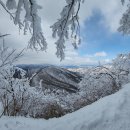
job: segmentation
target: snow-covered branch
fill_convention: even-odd
[[[53,38],[58,37],[58,39],[55,44],[57,45],[57,50],[56,54],[58,58],[59,57],[62,61],[63,60],[65,56],[64,51],[65,47],[64,43],[65,45],[65,40],[69,38],[69,30],[70,32],[69,28],[71,28],[71,38],[73,39],[72,46],[73,44],[74,48],[77,48],[77,44],[81,43],[80,42],[80,27],[78,19],[79,19],[78,14],[80,7],[81,0],[66,0],[67,5],[64,7],[60,15],[61,15],[61,17],[56,23],[51,26],[53,33],[53,35],[51,36],[55,37]]]
[[[125,1],[126,0],[121,0],[122,5],[124,5]]]
[[[11,34],[3,34],[1,35],[0,33],[0,38],[2,38],[9,35]]]
[[[31,25],[33,30],[32,36],[29,42],[29,48],[33,48],[31,49],[35,48],[33,49],[37,50],[39,45],[41,51],[46,50],[47,46],[46,40],[45,39],[43,35],[43,33],[41,27],[41,18],[38,16],[37,11],[38,13],[38,9],[42,8],[41,7],[37,5],[36,1],[34,0],[29,0],[30,4],[30,15],[32,20],[30,21],[32,21]],[[26,9],[26,13],[28,9],[28,8],[24,8]],[[25,15],[28,16],[27,14]],[[27,0],[23,0],[25,1]]]
[[[6,65],[10,65],[18,60],[23,54],[23,50],[24,51],[23,49],[21,52],[17,53],[15,49],[10,50],[7,46],[6,48],[4,41],[3,44],[0,45],[0,68],[6,66]]]
[[[6,6],[2,0],[0,0],[0,4],[4,9],[10,16],[14,21],[14,17],[12,13],[8,10]],[[6,5],[9,7],[11,6],[8,6],[9,4]],[[7,2],[8,4],[8,1]]]
[[[40,51],[46,50],[47,46],[47,43],[45,37],[44,37],[41,25],[41,19],[38,14],[38,10],[42,7],[38,5],[36,0],[9,0],[3,1],[5,0],[0,0],[0,4],[7,13],[9,14],[15,25],[18,25],[19,29],[23,29],[24,30],[24,34],[27,34],[28,30],[31,34],[31,39],[29,40],[28,47],[29,48],[37,50],[42,50]],[[81,42],[80,33],[80,29],[79,18],[78,14],[80,9],[81,2],[83,2],[86,0],[65,0],[66,2],[66,4],[60,14],[60,18],[51,26],[53,32],[52,36],[55,38],[58,38],[56,42],[55,43],[57,48],[57,52],[56,53],[57,57],[63,60],[65,56],[64,50],[65,52],[65,41],[70,38],[73,46],[75,47],[73,48],[77,48],[79,43]],[[120,21],[120,26],[118,30],[118,31],[123,33],[124,34],[130,34],[130,9],[129,0],[120,0],[123,5],[128,1],[128,4],[126,12],[123,15],[121,20]],[[25,14],[24,19],[23,16],[24,12]],[[13,14],[11,11],[9,10],[13,10]],[[15,10],[15,14],[14,12]],[[22,13],[22,17],[21,15]]]
[[[41,26],[41,19],[38,15],[38,10],[41,9],[41,6],[37,5],[37,4],[36,0],[18,0],[18,2],[15,1],[17,0],[7,0],[6,3],[6,4],[1,0],[0,0],[0,4],[3,8],[11,17],[15,25],[18,25],[19,29],[24,29],[24,34],[26,34],[29,30],[32,35],[32,36],[29,42],[28,47],[32,49],[38,50],[42,50],[42,51],[46,49],[47,48],[47,44],[45,38],[44,38]],[[22,19],[21,15],[23,11],[24,8],[25,12],[25,17],[23,18]],[[10,10],[14,10],[15,12],[16,13],[11,13]]]
[[[1,0],[0,0],[0,4],[3,8],[11,17],[12,18],[15,25],[18,25],[19,29],[21,29],[23,28],[25,35],[29,30],[32,35],[32,36],[29,42],[28,47],[29,48],[37,50],[46,50],[47,46],[46,40],[44,37],[41,26],[41,19],[38,15],[38,10],[42,7],[38,5],[36,0],[18,0],[16,3],[16,0],[6,0],[6,2],[4,2]],[[70,38],[71,38],[72,44],[74,47],[76,49],[78,45],[81,41],[80,36],[80,30],[79,19],[78,15],[80,8],[80,4],[85,0],[66,0],[66,6],[65,6],[60,14],[61,16],[56,23],[54,23],[51,27],[53,31],[53,38],[58,37],[58,39],[56,42],[57,50],[56,55],[62,60],[63,60],[65,56],[64,52],[65,48],[65,41]],[[25,14],[24,18],[22,17],[21,16],[22,12],[25,12]],[[11,13],[10,10],[15,10],[15,13]]]
[[[123,15],[120,21],[120,27],[118,29],[119,32],[123,32],[122,33],[127,35],[130,34],[130,0],[127,5],[127,9],[125,13]],[[127,1],[125,0],[121,0],[122,4],[125,5],[123,4]]]

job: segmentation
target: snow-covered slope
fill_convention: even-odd
[[[42,130],[130,130],[130,84],[127,84],[118,92],[114,94],[101,99],[96,102],[77,111],[73,113],[69,114],[66,115],[60,118],[47,120],[37,119],[33,119],[21,117],[15,117],[17,118],[9,117],[2,117],[0,120],[0,130],[37,130],[35,129]]]
[[[56,66],[51,66],[52,65],[48,66],[24,66],[20,68],[23,68],[27,73],[27,77],[33,77],[30,82],[30,85],[34,87],[41,86],[43,89],[43,91],[47,89],[52,89],[57,88],[55,89],[65,90],[70,93],[76,93],[78,90],[78,84],[82,79],[82,75],[78,74],[80,73],[70,71],[67,69]],[[17,76],[20,73],[16,73]],[[34,75],[36,76],[33,76]]]

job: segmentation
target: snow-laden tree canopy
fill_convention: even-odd
[[[120,27],[118,29],[119,32],[123,32],[122,33],[127,35],[130,34],[130,1],[126,0],[121,0],[122,4],[125,5],[123,4],[127,3],[127,9],[123,15],[120,21]]]
[[[26,34],[28,30],[29,30],[32,35],[32,36],[29,42],[28,47],[37,50],[45,50],[47,46],[46,40],[45,39],[43,35],[43,33],[41,27],[41,19],[38,15],[38,10],[42,8],[38,5],[37,4],[35,0],[6,0],[6,2],[1,0],[0,1],[1,6],[6,10],[6,11],[10,16],[16,26],[17,24],[20,30],[21,29],[23,28],[24,32],[24,34]],[[24,18],[21,18],[21,15],[23,11],[25,11],[25,15]],[[11,13],[15,11],[15,13]]]
[[[0,0],[0,4],[6,11],[9,14],[15,25],[18,25],[19,29],[23,29],[25,35],[29,30],[32,35],[28,45],[28,48],[44,51],[47,47],[47,43],[42,31],[41,24],[41,19],[38,14],[38,10],[42,8],[42,7],[38,5],[36,0]],[[63,60],[65,56],[64,52],[65,46],[65,40],[69,38],[72,38],[72,46],[73,44],[74,48],[77,48],[77,44],[81,43],[80,42],[80,27],[78,19],[79,19],[78,14],[80,7],[81,2],[83,2],[83,0],[66,0],[66,4],[61,13],[60,12],[61,17],[51,26],[53,32],[52,36],[55,38],[57,37],[58,40],[55,43],[57,47],[57,50],[56,55],[62,60]],[[20,16],[23,15],[24,13],[22,12],[25,12],[25,14],[24,18]]]
[[[28,44],[28,48],[44,51],[47,47],[47,43],[42,30],[41,25],[41,19],[39,15],[38,14],[38,9],[39,11],[42,7],[38,5],[36,0],[0,0],[0,4],[6,11],[9,14],[15,25],[18,25],[19,29],[23,29],[25,35],[29,30],[31,34],[32,35],[30,39]],[[85,1],[83,0],[65,0],[66,2],[66,4],[60,14],[60,18],[51,26],[52,30],[52,36],[55,38],[57,38],[57,41],[55,42],[57,50],[56,54],[59,59],[63,60],[65,56],[64,49],[65,51],[65,41],[70,38],[72,39],[72,45],[73,45],[75,49],[81,41],[80,36],[80,27],[78,13],[79,12],[81,3]],[[123,32],[125,34],[129,34],[130,32],[130,6],[128,3],[128,8],[124,14],[120,22],[120,26],[118,30],[119,32]],[[124,5],[126,1],[127,0],[121,0],[122,4]],[[24,16],[23,18],[23,14],[25,14]]]
[[[64,7],[60,15],[61,15],[61,17],[56,23],[51,26],[51,27],[53,31],[53,35],[54,39],[57,35],[58,39],[57,42],[56,40],[57,50],[56,55],[62,59],[64,59],[64,53],[65,45],[64,47],[65,39],[66,39],[70,38],[69,37],[69,28],[71,31],[71,37],[73,40],[72,44],[76,50],[77,46],[77,44],[81,43],[80,42],[80,27],[78,19],[79,19],[78,14],[80,8],[80,4],[82,0],[66,0],[67,5]]]

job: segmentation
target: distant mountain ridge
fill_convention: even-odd
[[[97,66],[95,65],[58,65],[44,64],[20,64],[16,65],[16,66],[23,69],[31,68],[34,69],[39,68],[43,68],[47,66],[54,66],[66,68],[79,68],[92,67]]]
[[[17,65],[17,67],[21,68],[27,72],[27,77],[33,77],[31,76],[35,74],[35,75],[32,79],[30,83],[31,86],[35,87],[36,86],[40,86],[40,84],[43,90],[44,92],[44,90],[49,88],[50,89],[56,88],[60,89],[65,90],[71,93],[74,92],[74,93],[78,91],[78,84],[82,79],[82,75],[78,74],[80,73],[70,71],[64,67],[64,68],[59,66],[49,65],[48,64],[44,65],[34,65],[30,64],[32,65]]]

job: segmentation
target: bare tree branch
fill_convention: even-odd
[[[10,35],[11,34],[3,34],[5,35],[0,35],[0,38]]]
[[[13,20],[16,18],[12,15],[12,14],[6,7],[4,3],[3,4],[2,0],[0,0],[0,4],[6,12],[10,15]]]

